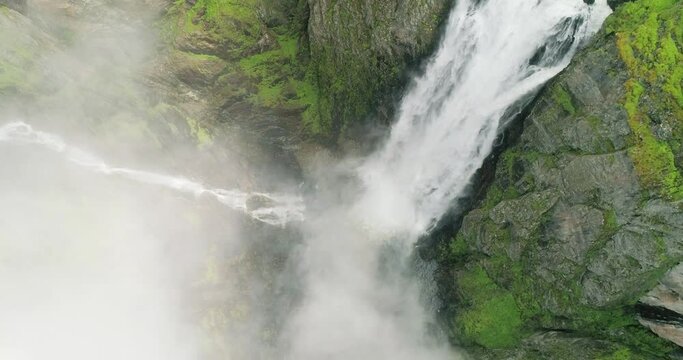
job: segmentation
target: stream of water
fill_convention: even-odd
[[[366,161],[359,171],[367,190],[358,208],[368,223],[384,231],[406,231],[418,236],[428,230],[463,192],[472,176],[490,152],[501,126],[518,114],[543,84],[566,67],[579,46],[595,32],[610,11],[605,1],[597,1],[592,7],[579,0],[532,0],[516,1],[496,0],[478,1],[458,1],[449,19],[442,43],[423,74],[413,81],[413,85],[402,101],[397,121],[385,146]]]
[[[307,246],[302,265],[307,271],[303,305],[294,312],[287,333],[293,359],[450,359],[458,357],[430,329],[434,329],[431,280],[432,264],[411,264],[412,247],[419,237],[428,233],[434,224],[465,191],[472,177],[488,155],[501,128],[528,104],[543,84],[567,66],[579,47],[587,41],[610,12],[605,0],[588,5],[581,0],[458,0],[449,18],[440,46],[425,68],[424,74],[416,78],[402,100],[397,119],[385,144],[353,171],[361,181],[360,189],[344,202],[319,205],[323,210],[307,218],[304,227]],[[330,192],[340,187],[333,182],[325,187]]]
[[[0,127],[0,142],[39,145],[51,151],[63,154],[68,161],[99,174],[120,176],[138,182],[162,187],[189,194],[195,197],[210,196],[232,209],[240,211],[257,220],[272,225],[283,226],[291,222],[298,222],[303,221],[304,204],[301,197],[292,195],[270,194],[258,192],[250,193],[235,189],[208,188],[200,183],[180,176],[174,176],[140,170],[110,166],[96,156],[76,147],[68,145],[57,135],[35,130],[29,125],[23,122],[12,122]]]
[[[605,0],[588,5],[581,0],[458,0],[447,21],[439,47],[426,64],[423,74],[413,79],[402,101],[390,135],[378,151],[348,167],[344,161],[319,170],[321,174],[338,165],[343,176],[307,179],[319,188],[306,202],[297,194],[276,194],[217,188],[189,178],[112,165],[81,147],[69,144],[59,135],[34,129],[29,118],[0,125],[0,149],[32,149],[54,154],[87,175],[57,166],[42,158],[29,170],[21,159],[17,160],[17,179],[6,165],[0,191],[7,199],[0,203],[0,222],[6,229],[0,236],[0,290],[12,295],[0,300],[0,316],[16,320],[20,330],[0,324],[0,357],[16,360],[44,358],[48,354],[59,359],[198,359],[199,343],[221,349],[221,356],[242,359],[268,358],[302,360],[343,359],[441,360],[459,358],[459,352],[448,345],[434,320],[433,291],[430,287],[433,264],[411,263],[412,248],[419,237],[427,234],[463,193],[487,156],[502,128],[527,106],[542,86],[566,67],[579,48],[588,41],[610,12]],[[205,257],[203,278],[196,281],[220,300],[202,316],[203,332],[190,326],[176,298],[186,295],[175,280],[185,267],[198,267],[196,258]],[[246,227],[237,219],[219,220],[215,229],[200,230],[206,209],[190,209],[185,201],[168,200],[149,188],[200,199],[207,198],[245,215],[267,228]],[[275,331],[260,303],[279,297],[288,303],[272,311],[280,315]],[[185,263],[182,255],[209,233],[212,240],[206,252]],[[301,238],[290,242],[285,235],[272,236],[266,246],[256,237],[293,228]],[[54,179],[47,178],[41,164],[54,167]],[[50,345],[36,350],[34,336]],[[121,55],[118,68],[134,67]],[[147,323],[140,331],[131,331],[140,320]],[[262,262],[258,253],[277,254]],[[128,36],[120,43],[129,45],[137,36]],[[295,294],[291,303],[283,288]],[[86,197],[75,184],[85,184]],[[110,180],[125,179],[125,187]],[[12,151],[0,154],[11,161]],[[348,185],[348,178],[358,179],[357,184]],[[182,250],[169,254],[180,242]],[[257,233],[243,235],[244,227]]]

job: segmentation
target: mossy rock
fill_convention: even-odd
[[[588,47],[577,55],[570,66],[544,89],[524,120],[520,139],[500,155],[492,182],[483,198],[464,217],[461,227],[441,255],[444,270],[455,274],[455,279],[442,286],[454,288],[458,295],[445,299],[456,339],[463,337],[485,348],[492,359],[522,352],[533,359],[566,358],[552,353],[531,356],[527,350],[545,348],[541,343],[528,348],[527,336],[550,328],[570,333],[572,337],[606,342],[611,350],[597,353],[590,358],[607,359],[667,358],[676,348],[637,323],[634,306],[644,294],[654,287],[666,271],[683,259],[683,228],[681,148],[683,141],[683,103],[680,92],[683,69],[683,2],[673,0],[641,1],[620,5]],[[487,293],[481,296],[479,308],[472,300],[483,292],[471,290],[472,279],[479,279]],[[497,316],[508,324],[488,322],[490,316]],[[511,345],[515,350],[490,350]],[[519,336],[510,338],[511,328]],[[549,199],[540,194],[555,194]]]

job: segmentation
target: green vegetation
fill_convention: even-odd
[[[672,149],[677,146],[671,139],[659,139],[653,134],[652,127],[657,123],[663,123],[673,128],[674,138],[683,138],[683,95],[681,88],[683,77],[683,55],[681,51],[683,40],[681,21],[683,4],[676,0],[631,1],[618,8],[615,16],[611,17],[606,26],[608,32],[616,34],[620,55],[626,64],[631,78],[626,85],[626,95],[624,106],[629,116],[629,124],[634,134],[634,145],[629,151],[642,183],[646,188],[654,190],[667,199],[676,200],[683,198],[683,177],[680,169],[676,168]]]
[[[630,349],[626,348],[622,348],[615,351],[615,352],[608,356],[602,357],[596,360],[629,360],[634,359],[634,358]]]
[[[309,23],[315,35],[311,40],[311,66],[318,75],[321,96],[319,106],[320,111],[319,128],[327,129],[328,137],[333,140],[363,122],[377,110],[381,122],[383,116],[390,115],[390,106],[382,107],[393,102],[389,94],[395,94],[404,81],[402,75],[412,62],[428,53],[438,32],[438,28],[450,6],[449,2],[430,2],[422,0],[408,0],[401,7],[421,9],[412,13],[416,16],[410,21],[411,25],[404,29],[406,35],[411,37],[410,44],[396,35],[396,26],[407,26],[398,22],[403,15],[391,1],[366,1],[361,3],[354,1],[336,1],[318,7],[326,10],[326,15]]]
[[[458,295],[448,307],[454,337],[480,345],[479,350],[496,358],[507,350],[490,350],[514,346],[517,352],[535,346],[519,342],[520,338],[550,329],[565,330],[570,338],[603,340],[606,346],[592,358],[606,360],[663,359],[678,348],[638,323],[633,308],[639,298],[656,285],[666,271],[682,259],[671,251],[672,240],[666,228],[671,221],[651,219],[641,214],[636,222],[629,224],[632,208],[639,214],[650,199],[683,200],[683,176],[681,166],[683,119],[681,88],[683,77],[683,2],[679,0],[638,0],[622,5],[606,22],[606,31],[596,43],[601,47],[579,58],[583,66],[605,66],[599,56],[613,54],[613,47],[601,45],[615,40],[619,56],[625,64],[627,79],[618,74],[607,82],[620,83],[625,80],[623,97],[617,101],[625,109],[630,135],[625,131],[618,149],[626,149],[643,191],[640,203],[631,208],[620,203],[626,195],[611,195],[597,172],[616,166],[623,153],[605,148],[577,151],[574,145],[578,140],[565,136],[570,126],[555,126],[558,119],[568,118],[573,122],[586,121],[599,141],[612,141],[602,133],[616,117],[593,106],[575,102],[565,85],[570,70],[545,91],[545,100],[534,110],[542,110],[524,130],[530,137],[502,153],[496,167],[495,177],[485,196],[465,218],[459,231],[444,248],[444,267],[459,274],[452,283]],[[598,183],[581,188],[583,195],[563,194],[563,181],[574,181],[594,174]],[[548,200],[528,196],[546,190],[558,190],[559,201],[548,206]],[[638,234],[628,232],[649,222],[658,224]],[[534,131],[547,131],[542,140],[553,146],[539,145]],[[634,175],[630,164],[612,178]],[[581,234],[566,234],[578,228]],[[623,93],[618,89],[604,94]]]
[[[262,30],[262,26],[256,14],[258,0],[199,0],[186,11],[181,31],[187,34],[200,32],[213,38],[216,43],[225,50],[220,55],[232,58],[237,57],[250,48],[259,40]],[[185,6],[185,0],[178,0],[175,6]]]
[[[210,145],[213,141],[212,137],[208,130],[201,125],[197,120],[190,118],[186,118],[187,124],[190,129],[191,133],[196,140],[199,147],[203,146]]]
[[[450,250],[450,255],[451,255],[457,258],[461,257],[466,255],[468,251],[468,247],[466,242],[464,238],[463,238],[461,234],[457,234],[459,235],[449,243]]]
[[[552,97],[565,111],[571,115],[573,115],[577,112],[572,102],[571,96],[569,94],[565,89],[558,85],[555,85],[552,89]]]
[[[488,276],[482,267],[477,267],[465,273],[459,278],[462,293],[470,305],[460,316],[459,321],[462,325],[464,333],[468,338],[478,344],[488,348],[510,347],[518,343],[521,336],[520,332],[522,323],[519,310],[515,301],[511,294],[498,287]]]
[[[366,3],[371,9],[354,2],[316,3],[317,11],[325,11],[324,17],[308,17],[309,5],[306,0],[197,0],[191,4],[184,0],[176,0],[161,25],[164,37],[180,51],[214,55],[228,62],[226,69],[218,78],[224,88],[213,91],[217,96],[231,103],[246,101],[258,111],[263,110],[290,116],[301,115],[299,129],[305,135],[327,144],[334,144],[341,134],[364,120],[382,104],[393,104],[389,97],[404,81],[401,76],[411,61],[428,52],[437,33],[437,27],[449,6],[446,2],[429,3],[422,0],[411,0],[404,6],[421,8],[418,18],[411,20],[411,27],[403,37],[415,38],[408,44],[396,44],[395,32],[396,16],[406,16],[389,4],[376,1]],[[390,115],[390,106],[379,110],[384,117]]]
[[[268,51],[243,58],[239,61],[239,67],[255,84],[257,89],[256,93],[250,96],[250,100],[253,104],[272,108],[303,109],[302,119],[305,128],[310,134],[317,135],[327,130],[321,126],[319,120],[318,102],[319,96],[314,73],[298,60],[298,53],[297,40],[294,36],[287,34],[277,36],[277,48]]]
[[[456,263],[463,264],[468,262],[474,267],[463,270],[458,277],[458,290],[462,298],[455,321],[458,339],[469,341],[490,349],[513,347],[523,338],[540,329],[562,328],[572,330],[576,335],[615,342],[623,346],[603,359],[618,359],[628,353],[634,359],[657,358],[674,350],[675,345],[656,336],[640,325],[628,309],[632,304],[617,305],[603,309],[596,309],[581,304],[582,293],[580,287],[581,271],[557,280],[560,284],[547,284],[529,275],[521,261],[515,261],[504,255],[498,255],[478,260],[474,254],[468,253],[465,238],[460,233],[450,245],[451,256],[456,256]],[[542,298],[552,298],[556,304],[557,310],[550,312],[537,301]],[[616,226],[613,212],[608,210],[605,228],[611,229]],[[654,285],[662,273],[653,274],[647,286]],[[632,354],[633,348],[646,356]],[[566,315],[558,316],[558,310]]]
[[[605,211],[604,216],[604,221],[603,232],[608,234],[612,234],[617,231],[618,225],[616,212],[612,209],[607,210],[609,211]]]
[[[298,18],[298,2],[295,10],[290,8],[292,4],[272,4],[267,0],[199,0],[190,6],[183,0],[177,0],[161,25],[167,40],[175,45],[178,53],[185,54],[188,59],[195,58],[200,65],[216,57],[227,60],[225,67],[216,80],[215,98],[219,101],[247,102],[255,107],[289,115],[297,113],[301,115],[302,127],[306,134],[314,136],[324,135],[329,132],[329,127],[320,121],[320,98],[316,71],[309,64],[306,46]],[[204,66],[194,66],[195,73],[202,74]],[[182,62],[187,66],[193,66],[192,60]]]

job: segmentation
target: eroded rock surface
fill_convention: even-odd
[[[519,140],[501,155],[485,197],[465,216],[460,230],[444,250],[444,270],[450,272],[454,291],[444,300],[453,315],[455,337],[487,347],[484,318],[516,319],[505,329],[523,338],[522,329],[556,329],[623,344],[635,359],[665,357],[673,351],[672,346],[639,325],[635,305],[643,294],[662,282],[643,302],[672,308],[670,280],[661,276],[682,259],[683,252],[683,163],[679,161],[683,136],[683,97],[680,90],[683,77],[683,38],[681,34],[683,3],[676,1],[636,1],[621,5],[587,49],[578,54],[569,67],[545,88],[525,119]],[[656,333],[680,345],[679,333],[670,324],[641,320]],[[508,306],[486,309],[475,305],[490,297],[510,294],[516,301]],[[477,297],[463,290],[474,286],[470,284],[495,284]]]

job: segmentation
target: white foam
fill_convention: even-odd
[[[244,192],[236,189],[209,188],[201,183],[179,176],[174,176],[146,171],[111,166],[96,156],[76,147],[71,146],[65,143],[62,138],[54,134],[35,130],[28,124],[19,121],[6,124],[0,128],[0,142],[31,144],[38,145],[55,152],[64,154],[68,161],[91,171],[105,175],[114,175],[138,182],[163,187],[198,197],[205,195],[211,196],[224,205],[232,209],[241,211],[258,221],[277,226],[283,226],[291,222],[303,222],[305,206],[301,197],[292,195]]]

